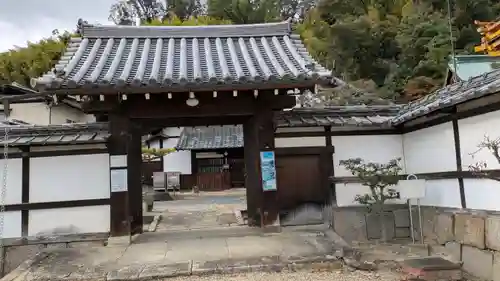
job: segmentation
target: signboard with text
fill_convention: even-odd
[[[262,151],[260,152],[262,184],[263,191],[276,191],[277,189],[276,171],[275,158],[275,153],[272,151]]]

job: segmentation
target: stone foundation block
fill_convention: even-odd
[[[493,281],[500,281],[500,253],[498,252],[494,252],[493,259],[492,273],[493,275]]]
[[[381,239],[381,228],[379,216],[378,214],[371,213],[366,215],[366,223],[367,239]],[[386,229],[387,237],[388,240],[394,239],[395,235],[395,231],[394,214],[393,212],[384,212],[384,225]]]
[[[452,241],[454,240],[453,219],[453,214],[449,213],[442,213],[437,216],[436,219],[435,229],[436,239],[438,243],[439,244],[443,245],[447,242]]]
[[[408,228],[410,227],[410,223],[409,210],[407,209],[398,209],[400,210],[395,210],[393,211],[394,215],[394,219],[395,227],[398,228]]]
[[[462,251],[463,269],[468,273],[479,278],[487,280],[492,280],[493,276],[493,253],[489,251],[485,250],[481,250],[477,248],[466,245],[462,245]]]
[[[455,215],[455,225],[454,229],[456,241],[462,244],[473,246],[481,249],[485,249],[485,219],[482,217],[469,214],[464,214],[460,213]]]
[[[445,245],[446,252],[447,252],[453,261],[461,261],[462,255],[462,245],[456,242],[447,242]]]
[[[336,233],[337,233],[347,241],[349,242],[354,241],[367,241],[366,224],[364,210],[359,209],[359,210],[354,209],[344,210],[341,208],[337,208],[333,210],[334,222],[334,229]]]
[[[437,239],[437,236],[435,232],[435,228],[437,217],[437,212],[434,208],[430,207],[423,207],[421,208],[422,214],[422,225],[424,240],[425,243],[436,243]],[[415,229],[415,233],[420,233],[419,226],[418,224],[414,224]]]
[[[485,244],[486,248],[492,249],[498,251],[500,251],[500,216],[489,216],[486,218],[485,225]]]
[[[430,245],[430,255],[433,256],[439,256],[444,258],[453,262],[460,262],[461,260],[461,246],[459,243],[453,242],[447,242],[444,246],[440,245]]]

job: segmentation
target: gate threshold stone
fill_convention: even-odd
[[[403,271],[408,277],[413,278],[417,278],[421,280],[433,281],[440,280],[462,280],[462,275],[461,264],[450,261],[441,257],[425,257],[423,258],[415,258],[403,260],[400,264],[401,264]]]

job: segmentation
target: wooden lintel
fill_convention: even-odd
[[[302,81],[286,83],[279,81],[266,83],[242,84],[209,84],[205,86],[181,85],[177,86],[165,87],[154,86],[146,87],[125,87],[121,88],[107,87],[98,87],[94,88],[84,87],[72,89],[63,89],[50,91],[55,94],[70,95],[98,95],[102,94],[107,95],[116,95],[117,93],[130,95],[135,94],[141,94],[150,93],[151,95],[156,94],[169,93],[184,93],[192,91],[196,93],[203,92],[211,92],[215,91],[220,92],[227,91],[232,93],[234,90],[241,91],[251,91],[255,89],[260,90],[271,90],[278,89],[284,93],[288,91],[297,88],[303,90],[308,89],[314,91],[314,84],[327,84],[330,82],[325,82],[310,80]]]
[[[151,95],[149,101],[140,96],[136,95],[129,96],[127,100],[108,99],[101,101],[94,99],[84,104],[84,111],[88,113],[95,113],[110,112],[119,110],[134,119],[158,119],[199,117],[232,116],[245,116],[252,115],[255,111],[257,104],[264,104],[272,110],[280,110],[284,108],[292,108],[295,104],[295,97],[284,95],[275,96],[262,94],[256,99],[252,91],[239,94],[236,98],[229,92],[219,95],[214,99],[212,93],[204,95],[199,94],[195,95],[199,102],[198,106],[190,106],[185,103],[189,95],[175,95],[170,99],[164,95]]]

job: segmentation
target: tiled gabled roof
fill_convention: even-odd
[[[197,127],[188,128],[184,128],[176,145],[176,149],[181,150],[196,150],[209,149],[232,148],[236,148],[243,147],[243,125],[238,125],[234,126],[228,125],[223,126]]]
[[[184,91],[210,88],[216,90],[213,85],[225,85],[238,86],[268,83],[273,85],[281,83],[318,83],[322,81],[329,84],[332,74],[312,59],[302,43],[298,35],[291,33],[291,22],[241,25],[186,26],[107,26],[89,25],[81,22],[80,31],[82,38],[72,38],[65,53],[53,71],[41,77],[32,80],[32,87],[42,90],[72,89],[84,87],[109,87],[122,88],[129,87],[156,88],[163,87],[170,91]]]
[[[438,90],[433,93],[418,100],[410,103],[402,107],[398,114],[391,120],[391,124],[396,125],[400,124],[418,117],[420,117],[440,109],[452,106],[473,99],[478,98],[483,96],[500,92],[500,69],[474,77],[473,77],[466,81],[462,81],[449,85]]]

